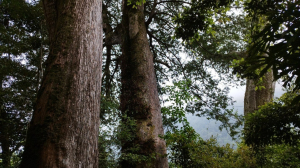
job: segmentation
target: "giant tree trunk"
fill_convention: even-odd
[[[123,154],[128,152],[131,153],[144,156],[149,159],[147,161],[131,162],[127,160],[123,160],[121,164],[123,168],[132,167],[167,168],[168,164],[166,156],[166,145],[164,140],[158,137],[164,134],[162,124],[161,112],[154,69],[153,58],[148,42],[145,24],[144,8],[143,5],[133,8],[132,5],[126,5],[128,1],[124,0],[123,13],[123,31],[124,33],[122,47],[122,61],[121,65],[122,73],[121,107],[122,113],[135,120],[136,126],[133,139],[123,142],[122,149]],[[131,150],[132,148],[138,146],[137,150]]]
[[[21,168],[93,168],[97,167],[98,158],[97,145],[99,125],[101,76],[102,36],[102,1],[96,0],[69,0],[65,1],[45,0],[43,2],[49,32],[50,48],[50,53],[46,65],[46,69],[39,92],[35,108],[28,132],[23,158],[21,164]]]
[[[274,97],[275,83],[273,82],[274,78],[273,76],[273,72],[270,70],[271,71],[267,72],[263,78],[263,82],[261,85],[265,87],[264,89],[259,89],[255,90],[256,84],[255,86],[255,81],[250,79],[247,79],[246,86],[246,90],[244,100],[244,116],[257,110],[259,106],[263,105],[268,102],[272,101],[273,97]]]

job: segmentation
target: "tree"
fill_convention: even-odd
[[[261,78],[257,79],[253,79],[249,78],[247,79],[245,96],[244,99],[244,116],[245,116],[250,113],[252,113],[259,108],[259,106],[263,105],[266,103],[271,102],[274,96],[275,88],[274,78],[273,71],[270,67],[267,72]],[[253,15],[256,15],[254,16],[248,13],[248,17],[251,22],[251,29],[253,29],[249,31],[252,36],[251,36],[249,41],[253,40],[253,36],[256,30],[262,30],[267,23],[267,22],[264,18],[264,16],[260,14],[262,13],[258,13]],[[251,53],[252,48],[249,48],[248,54],[249,53]],[[268,57],[268,55],[264,53],[264,56]],[[251,13],[249,9],[247,11]]]
[[[255,20],[265,20],[266,24],[263,28],[258,28],[254,29],[252,42],[248,54],[249,55],[236,71],[244,71],[244,77],[256,78],[261,77],[271,68],[273,72],[274,80],[282,78],[285,86],[291,86],[291,83],[295,82],[294,90],[298,90],[300,87],[299,70],[298,66],[299,62],[299,24],[299,4],[295,1],[282,0],[278,1],[267,0],[261,1],[253,0],[246,4],[249,14]],[[295,103],[299,101],[300,96],[295,97]],[[261,69],[258,75],[253,73],[259,69]]]
[[[299,105],[293,105],[292,100],[298,95],[290,91],[286,92],[288,93],[283,94],[280,98],[273,101],[260,106],[260,108],[253,113],[247,115],[244,130],[244,137],[245,143],[249,146],[251,146],[255,153],[258,160],[261,165],[275,165],[272,167],[282,167],[282,165],[291,167],[300,163],[299,156],[299,123],[300,119],[299,114]]]
[[[131,163],[127,160],[121,161],[122,167],[140,167],[144,166],[149,167],[160,167],[164,168],[168,167],[168,164],[166,156],[166,146],[165,141],[158,136],[164,134],[163,129],[160,105],[157,88],[153,62],[153,56],[150,49],[147,37],[147,31],[145,26],[144,5],[138,5],[135,9],[133,5],[124,5],[122,23],[123,31],[121,65],[122,72],[121,79],[122,84],[121,95],[121,109],[122,113],[136,120],[136,132],[133,132],[135,135],[133,139],[126,142],[122,145],[122,152],[130,152],[132,153],[146,156],[148,160],[142,160],[141,162]],[[137,151],[132,150],[132,148],[137,145]],[[130,3],[130,1],[125,1],[122,3],[126,4]]]
[[[43,3],[46,21],[49,33],[50,53],[46,62],[46,69],[38,95],[32,119],[29,128],[22,161],[20,167],[24,168],[45,167],[98,167],[98,154],[97,149],[100,106],[102,40],[102,19],[101,14],[102,6],[102,2],[96,0],[74,1],[45,1]]]
[[[253,154],[252,150],[248,147],[244,145],[240,144],[237,150],[233,150],[228,143],[226,146],[219,146],[216,141],[212,136],[209,140],[204,140],[197,134],[193,128],[187,124],[172,133],[168,131],[165,136],[170,152],[169,156],[170,162],[170,167],[183,167],[181,168],[199,167],[257,167],[256,159]]]
[[[275,86],[273,74],[271,68],[263,77],[258,80],[248,79],[247,80],[246,85],[246,89],[244,99],[244,116],[246,116],[250,113],[252,113],[259,108],[259,106],[266,104],[264,103],[272,102],[274,96]]]
[[[245,52],[243,51],[247,47],[243,43],[236,45],[229,43],[236,43],[240,41],[247,41],[249,30],[244,28],[246,27],[249,21],[242,16],[229,16],[225,14],[229,9],[229,4],[233,1],[223,1],[220,3],[214,3],[210,1],[200,1],[202,2],[195,1],[190,8],[185,8],[184,12],[178,16],[175,20],[179,25],[176,29],[176,34],[188,43],[189,46],[193,48],[201,48],[196,50],[208,53],[204,57],[205,59],[215,63],[219,68],[217,69],[226,69],[234,59],[238,59],[245,58]],[[272,100],[274,93],[273,73],[268,73],[263,79],[260,84],[262,89],[256,89],[257,81],[247,80],[246,86],[245,98],[244,102],[245,102],[244,114],[251,112],[259,106]],[[214,16],[216,23],[211,20],[213,13],[221,15],[222,16]],[[212,37],[204,37],[208,35],[203,34],[203,30]],[[241,35],[243,37],[234,37],[237,35]],[[231,31],[235,29],[235,33]],[[231,35],[232,32],[236,35]],[[233,26],[231,22],[235,23]],[[234,40],[226,39],[230,38]]]
[[[290,105],[294,97],[297,96],[297,93],[287,92],[277,100],[273,102],[268,103],[262,106],[254,113],[248,116],[245,125],[244,134],[245,132],[245,143],[252,146],[257,149],[268,145],[281,144],[290,144],[294,145],[299,143],[299,124],[300,120],[299,113],[299,104],[295,105]]]
[[[176,27],[176,36],[182,38],[185,42],[185,46],[191,51],[187,52],[192,56],[193,60],[191,61],[184,67],[186,71],[186,79],[191,80],[200,81],[203,83],[210,83],[202,88],[195,84],[188,86],[194,89],[191,92],[199,99],[187,107],[189,111],[195,113],[198,115],[205,115],[209,118],[215,119],[222,122],[221,128],[227,128],[232,136],[237,134],[235,129],[241,125],[243,120],[242,117],[234,114],[226,107],[233,104],[227,96],[229,88],[225,87],[225,89],[215,89],[220,83],[227,86],[241,82],[237,78],[233,76],[231,66],[235,59],[239,59],[245,57],[245,52],[247,45],[246,40],[248,37],[248,31],[249,22],[246,18],[244,13],[238,14],[231,14],[230,9],[240,10],[239,1],[232,2],[234,1],[223,1],[219,3],[215,3],[211,1],[192,1],[192,5],[184,9],[183,13],[178,14],[174,21],[178,24]],[[217,73],[217,78],[212,77],[212,74],[206,72],[212,69]],[[230,118],[235,118],[237,122],[231,124]]]
[[[300,5],[296,2],[283,0],[274,2],[269,0],[261,1],[253,0],[246,3],[249,15],[255,23],[252,34],[252,42],[249,48],[248,56],[240,62],[240,66],[235,68],[235,72],[242,72],[244,77],[248,77],[249,79],[262,80],[258,78],[265,78],[262,76],[274,76],[274,80],[282,78],[285,87],[293,88],[295,92],[299,90],[299,72],[297,66],[295,66],[299,61],[299,43],[297,42],[299,35],[299,31],[298,29],[300,13],[298,9]],[[276,109],[278,107],[271,107],[264,111],[270,110],[268,115],[274,114],[274,119],[276,118],[281,119],[275,116],[285,111],[287,116],[294,118],[296,117],[289,111],[295,110],[297,114],[297,103],[299,100],[299,96],[295,96],[294,101],[290,105],[289,109],[282,110],[283,107],[278,110]],[[286,122],[291,120],[284,120],[285,117],[282,116],[281,127],[285,127]],[[261,130],[269,129],[272,124]],[[264,135],[267,136],[263,138],[270,139],[270,136]],[[276,124],[272,119],[271,123]],[[249,122],[252,124],[257,125],[255,123]],[[279,138],[282,136],[275,136]],[[274,112],[278,111],[278,114]]]
[[[144,104],[144,96],[148,94],[148,89],[152,88],[142,83],[155,83],[155,78],[151,80],[153,71],[151,67],[152,61],[154,65],[159,94],[163,94],[170,95],[170,92],[163,92],[162,85],[171,76],[174,84],[182,81],[183,86],[181,88],[188,88],[182,92],[193,95],[193,101],[188,101],[189,108],[185,109],[183,113],[188,112],[197,113],[197,115],[206,115],[222,121],[229,126],[229,117],[235,116],[231,110],[226,110],[228,104],[233,103],[228,96],[228,88],[222,89],[218,88],[220,79],[216,79],[207,70],[211,62],[215,63],[215,69],[219,67],[215,61],[210,62],[204,59],[208,54],[202,51],[199,55],[193,54],[193,50],[186,49],[192,60],[186,63],[182,61],[179,55],[183,44],[176,38],[172,38],[177,23],[172,22],[172,17],[178,15],[184,10],[183,6],[196,5],[193,8],[196,12],[199,8],[204,14],[204,20],[211,18],[217,10],[221,7],[225,8],[229,1],[220,4],[209,1],[193,1],[194,4],[184,1],[148,1],[144,3],[140,1],[124,1],[122,12],[118,7],[123,6],[117,1],[105,1],[103,13],[104,23],[105,43],[104,43],[106,55],[103,83],[108,87],[103,88],[108,91],[112,88],[108,81],[114,81],[118,83],[118,79],[111,79],[116,77],[118,73],[118,68],[121,60],[122,79],[121,106],[123,118],[123,123],[138,123],[135,128],[131,125],[127,128],[123,128],[123,132],[133,129],[127,133],[137,134],[135,132],[140,130],[140,124],[144,122],[147,115],[141,116],[144,113],[134,113],[144,106],[146,110],[141,112],[147,112],[148,105]],[[141,145],[132,146],[138,139],[133,140],[131,136],[123,139],[122,151],[122,155],[121,159],[127,159],[130,157],[136,161],[152,155],[153,151],[148,151],[147,154],[140,151]],[[144,51],[147,56],[144,61],[140,60],[140,56]],[[130,34],[137,35],[135,41],[131,39]],[[113,94],[106,92],[104,94],[107,98]],[[149,46],[153,56],[153,60],[148,57],[152,57],[147,46]],[[200,37],[204,36],[208,38],[206,33],[203,31]],[[216,42],[214,45],[210,51],[218,47]],[[228,70],[225,68],[220,71],[228,73]],[[122,48],[122,56],[120,56],[119,48]],[[123,164],[131,164],[127,162],[131,162],[124,160]],[[145,23],[145,31],[142,24],[143,20]],[[151,94],[154,95],[156,91],[153,89]],[[206,39],[201,39],[204,45]],[[215,58],[215,52],[210,58]],[[146,61],[150,65],[144,66]],[[152,132],[145,132],[148,136]],[[136,17],[138,22],[132,19]],[[133,18],[130,20],[129,14]],[[139,15],[134,13],[138,11]],[[122,43],[121,47],[117,46]],[[141,157],[136,159],[139,155]],[[110,70],[114,67],[113,71]]]
[[[236,70],[244,73],[243,77],[257,79],[268,73],[270,68],[275,80],[282,78],[284,85],[289,91],[278,100],[264,105],[254,113],[248,116],[246,121],[244,134],[246,144],[252,146],[258,154],[265,153],[270,149],[276,151],[276,148],[280,149],[281,154],[285,149],[297,151],[299,147],[299,89],[299,70],[298,66],[299,62],[299,19],[300,15],[299,8],[299,3],[296,1],[289,1],[285,0],[275,1],[268,0],[260,1],[253,0],[246,3],[248,11],[253,20],[266,20],[266,25],[262,28],[258,25],[253,34],[248,56]],[[284,161],[283,164],[290,165],[296,163]],[[265,155],[261,157],[265,160]]]

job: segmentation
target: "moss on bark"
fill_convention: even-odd
[[[124,35],[122,45],[122,59],[121,68],[122,72],[121,77],[122,86],[121,93],[121,110],[123,114],[128,116],[135,120],[136,128],[132,139],[127,139],[127,141],[122,144],[122,154],[125,156],[131,153],[134,156],[138,156],[145,159],[137,159],[134,161],[125,159],[121,163],[122,167],[147,167],[151,168],[158,167],[168,167],[167,159],[163,157],[166,153],[166,145],[164,140],[160,139],[158,135],[163,134],[161,113],[154,70],[153,57],[149,46],[145,24],[144,11],[143,6],[137,6],[137,8],[132,8],[132,4],[128,6],[124,6],[123,13],[123,18],[122,22]],[[126,0],[123,4],[127,4]]]

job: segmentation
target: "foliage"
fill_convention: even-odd
[[[142,5],[147,1],[145,0],[139,0],[131,1],[133,0],[128,0],[127,3],[127,5],[132,5],[132,8],[137,8],[137,7]]]
[[[299,130],[300,127],[299,104],[295,105],[292,105],[291,102],[295,96],[299,95],[295,93],[286,92],[282,97],[275,101],[264,105],[260,106],[259,110],[247,116],[244,129],[244,135],[245,143],[252,146],[256,149],[269,145],[280,144],[289,144],[293,145],[297,144],[300,137]]]
[[[238,85],[237,83],[243,82],[232,75],[230,66],[233,59],[243,57],[246,46],[245,40],[246,34],[250,31],[246,28],[249,23],[245,18],[244,14],[235,15],[230,9],[239,6],[230,6],[233,1],[223,1],[219,3],[214,1],[193,1],[186,8],[173,19],[176,24],[176,37],[185,40],[183,44],[188,55],[188,60],[178,66],[178,69],[182,72],[184,80],[189,81],[188,92],[193,95],[194,99],[188,102],[185,111],[200,116],[204,116],[222,122],[220,129],[225,128],[229,131],[232,136],[237,135],[237,130],[241,125],[243,121],[242,117],[234,113],[232,109],[226,108],[234,103],[228,95],[229,87],[220,87],[220,85],[228,86],[233,85]],[[181,80],[174,80],[173,84]],[[197,20],[199,18],[201,22]]]
[[[44,57],[47,55],[47,42],[45,26],[44,27],[42,8],[38,2],[32,2],[28,3],[24,1],[14,0],[4,0],[0,2],[0,57],[0,78],[1,82],[0,97],[0,105],[1,109],[0,120],[0,142],[2,151],[1,158],[5,167],[10,166],[17,166],[20,160],[20,156],[22,152],[22,147],[24,143],[29,120],[32,112],[36,97],[36,93],[40,83],[40,79],[42,78]]]
[[[298,144],[293,146],[285,144],[276,145],[272,145],[268,146],[264,149],[264,164],[263,162],[264,167],[280,168],[285,167],[299,167],[300,163],[300,144],[298,141]]]
[[[29,119],[32,112],[36,92],[34,83],[37,83],[34,79],[35,73],[29,70],[24,66],[19,63],[6,58],[0,58],[0,64],[2,65],[0,69],[1,80],[2,87],[0,91],[1,114],[0,117],[0,141],[2,152],[1,158],[4,159],[6,156],[9,161],[11,155],[16,152],[16,153],[20,153],[25,140],[27,127],[28,127],[27,123]]]
[[[208,140],[204,140],[188,125],[183,125],[183,127],[173,132],[167,132],[165,136],[166,141],[168,146],[169,152],[170,167],[180,167],[184,168],[197,167],[256,167],[256,160],[254,156],[252,151],[245,145],[240,146],[235,152],[228,144],[225,146],[219,146],[214,138]]]
[[[300,121],[299,112],[299,104],[292,104],[292,100],[300,93],[289,91],[273,102],[268,103],[260,107],[255,113],[248,114],[245,125],[244,130],[244,137],[245,143],[252,147],[254,149],[257,159],[258,163],[264,167],[297,167],[300,162],[299,152],[300,148],[299,135],[299,125]]]
[[[122,147],[121,151],[121,155],[119,159],[119,162],[122,166],[122,162],[125,162],[127,167],[133,167],[137,165],[135,164],[138,164],[142,163],[146,165],[149,163],[149,165],[154,158],[155,160],[155,153],[149,152],[154,150],[148,148],[152,147],[151,143],[155,143],[150,140],[150,143],[149,141],[145,142],[150,144],[147,145],[143,144],[142,145],[139,143],[139,139],[137,136],[137,120],[133,119],[133,117],[130,117],[125,114],[126,115],[122,115],[122,120],[119,125],[117,134],[117,138],[120,143],[120,147]]]
[[[300,73],[299,68],[300,60],[299,53],[300,43],[299,39],[300,33],[299,26],[300,28],[300,13],[298,1],[278,0],[279,1],[265,0],[261,1],[253,0],[246,4],[250,17],[252,17],[254,21],[264,19],[267,25],[263,26],[258,26],[258,28],[254,29],[251,45],[249,49],[248,56],[240,67],[235,69],[238,71],[244,71],[243,77],[256,77],[253,73],[258,68],[262,67],[262,70],[259,75],[260,77],[264,75],[270,67],[272,68],[275,80],[282,78],[284,85],[290,87],[292,81],[295,81],[295,90],[300,89],[300,79],[299,77]],[[296,96],[295,103],[300,100],[300,96]]]
[[[178,14],[174,19],[175,24],[177,24],[177,26],[175,30],[176,35],[184,40],[188,40],[191,36],[192,37],[200,31],[206,30],[213,21],[211,17],[213,16],[213,14],[212,10],[218,10],[219,8],[226,7],[232,2],[234,1],[230,0],[218,1],[205,0],[192,0],[190,6],[186,7],[183,8],[183,12]]]
[[[190,143],[194,141],[198,138],[193,128],[188,125],[184,125],[182,126],[184,127],[179,130],[175,129],[173,133],[169,131],[168,131],[165,136],[166,142],[169,150],[169,156],[170,162],[176,165],[180,165],[182,167],[190,167],[195,166],[191,159],[190,153],[189,149],[191,144]]]
[[[197,64],[192,64],[188,65],[194,67],[187,67],[186,74],[188,76],[186,80],[182,80],[177,82],[174,82],[173,85],[167,86],[163,88],[162,92],[168,93],[168,98],[164,100],[169,104],[162,107],[163,120],[165,128],[177,128],[176,124],[181,123],[183,124],[187,122],[185,114],[189,113],[194,114],[199,117],[205,116],[209,119],[213,119],[221,122],[222,123],[219,128],[221,129],[225,128],[230,131],[232,137],[238,133],[235,129],[239,128],[243,121],[242,117],[235,113],[234,113],[232,109],[227,109],[228,105],[233,103],[231,99],[226,96],[228,93],[228,88],[222,89],[215,86],[219,84],[218,79],[212,79],[208,73],[199,67],[194,66]],[[206,82],[210,84],[205,85],[201,85],[202,81],[202,84]],[[235,119],[235,122],[231,121]]]
[[[186,115],[185,117],[186,112],[185,109],[188,103],[196,99],[190,92],[189,86],[191,81],[187,80],[188,81],[182,81],[174,82],[174,85],[167,86],[163,88],[162,87],[162,92],[170,93],[166,101],[171,103],[168,105],[163,106],[161,110],[163,118],[163,124],[165,129],[175,129],[177,128],[176,124],[182,123],[186,123],[187,122]]]
[[[111,138],[113,138],[115,137],[109,134],[112,133],[108,130],[101,129],[102,131],[100,132],[98,144],[99,158],[99,168],[111,168],[118,167],[118,162],[117,158],[119,157],[118,154],[118,147],[115,142],[116,140]]]
[[[119,124],[120,112],[118,109],[119,105],[118,101],[114,99],[114,96],[110,96],[106,97],[107,96],[102,94],[101,97],[101,109],[100,118],[101,122],[100,125],[100,129],[98,145],[99,157],[99,168],[113,168],[118,167],[119,163],[117,162],[119,161],[120,143],[119,135],[120,133],[117,128],[118,128]],[[106,89],[102,84],[103,89],[101,93],[105,93]],[[116,93],[113,89],[113,93]],[[114,86],[111,87],[114,88]]]

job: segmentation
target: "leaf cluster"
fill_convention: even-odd
[[[264,150],[264,160],[263,165],[266,167],[272,167],[276,168],[287,167],[298,167],[300,163],[300,144],[298,143],[297,145],[293,146],[285,144],[280,144],[267,146]]]
[[[250,148],[244,145],[240,146],[235,152],[228,144],[225,146],[219,146],[216,141],[213,137],[207,140],[203,140],[200,135],[196,133],[194,129],[187,124],[177,130],[174,130],[174,132],[167,132],[165,137],[168,147],[170,151],[168,156],[170,161],[170,167],[180,167],[184,168],[197,167],[257,167],[256,160]]]
[[[262,68],[262,70],[258,76],[259,77],[263,76],[271,67],[274,75],[274,80],[284,77],[283,80],[285,87],[290,87],[292,82],[295,81],[295,90],[300,89],[300,77],[299,79],[300,71],[299,67],[300,61],[300,49],[299,42],[300,30],[299,31],[300,24],[299,20],[300,18],[299,1],[277,0],[279,1],[267,0],[261,1],[253,0],[246,4],[246,5],[250,15],[255,21],[261,17],[265,17],[266,25],[259,29],[255,29],[253,33],[251,45],[249,49],[248,56],[243,64],[241,64],[241,68],[237,68],[237,71],[241,71],[244,72],[243,77],[250,77],[255,78],[256,76],[252,73],[257,69]],[[300,98],[299,96],[294,100],[298,102]]]
[[[184,11],[176,16],[174,19],[174,23],[177,24],[175,31],[176,36],[182,38],[183,40],[187,40],[191,37],[192,37],[199,32],[197,31],[202,31],[206,29],[212,22],[211,18],[213,14],[212,10],[216,10],[222,7],[226,7],[227,6],[234,1],[230,0],[219,1],[203,0],[192,0],[190,6],[188,7],[184,7]]]
[[[299,114],[300,108],[299,104],[293,105],[290,103],[297,94],[288,92],[284,94],[281,98],[276,101],[260,106],[259,110],[247,116],[245,125],[244,130],[244,135],[245,143],[254,147],[254,149],[258,149],[265,146],[277,144],[288,144],[293,145],[297,144],[300,137],[299,131],[300,125],[299,126],[300,120]]]

